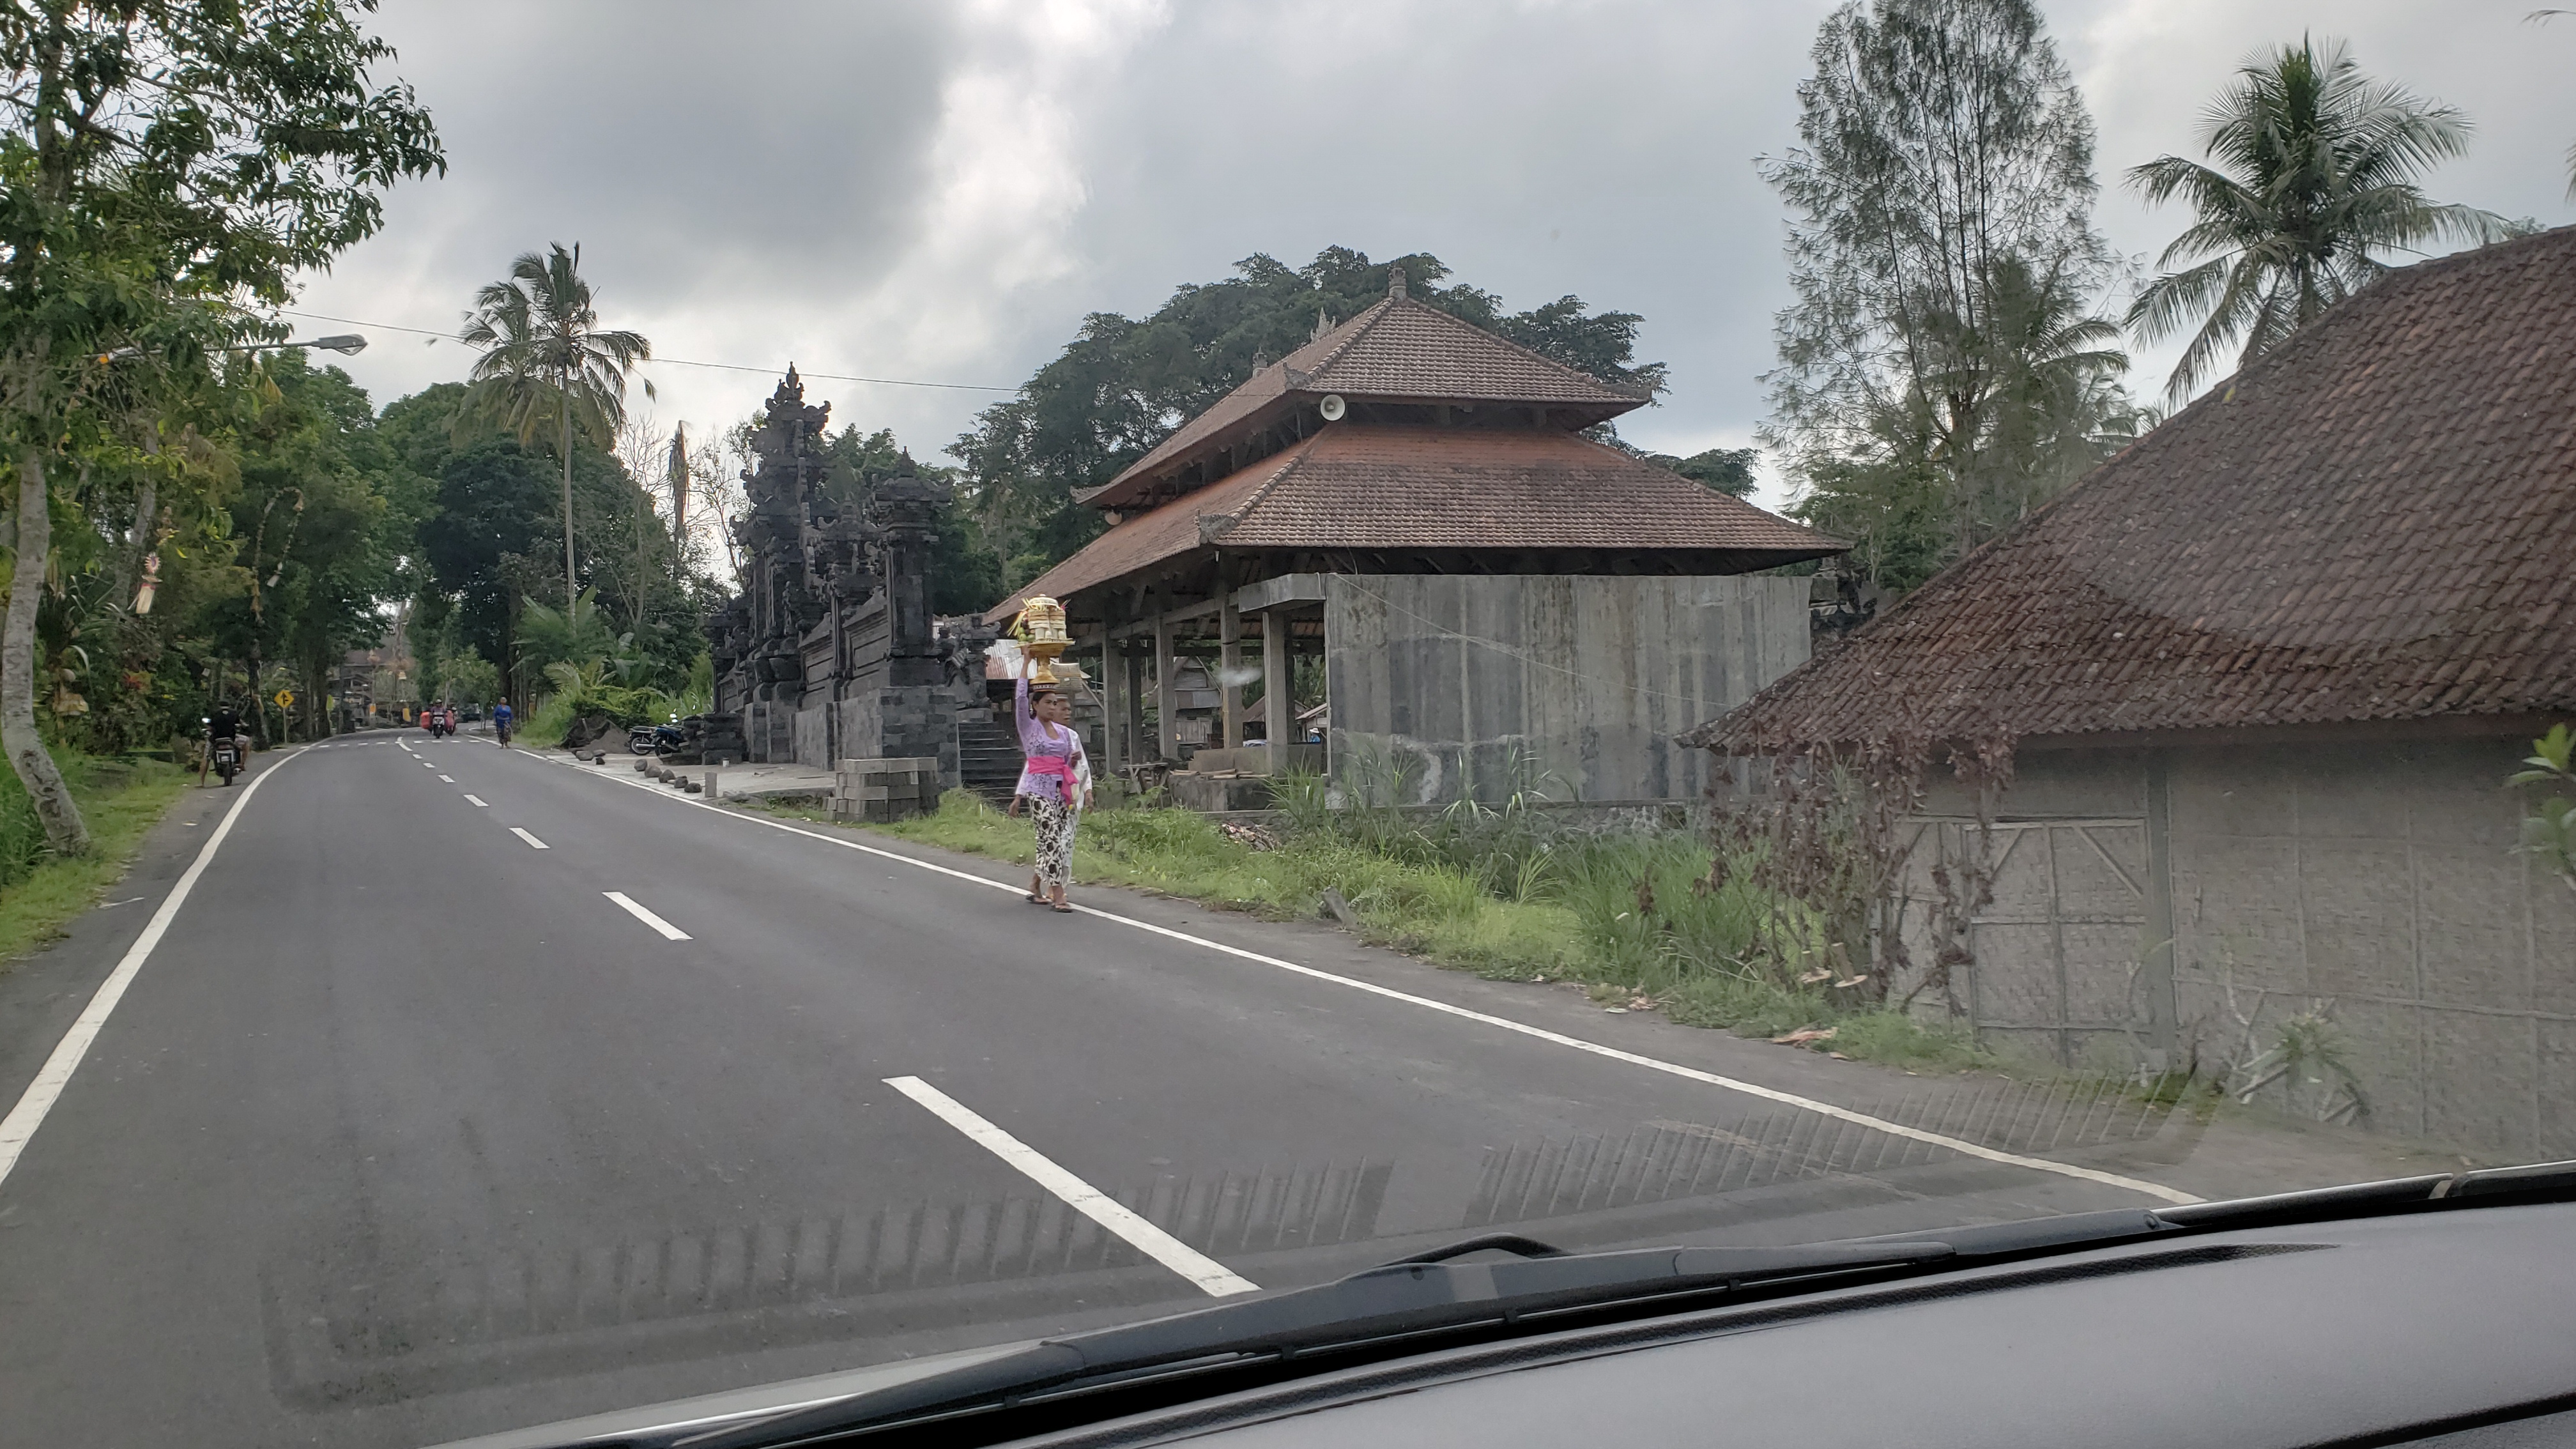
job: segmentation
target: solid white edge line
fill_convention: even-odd
[[[548,845],[523,828],[514,826],[508,828],[510,832],[517,836],[533,848],[540,849],[551,849]]]
[[[1910,1127],[1818,1100],[1588,1041],[1543,1028],[1258,953],[1076,902],[1081,913],[1239,958],[1591,1054],[1812,1112],[1840,1121],[1990,1161],[2131,1191],[2179,1205],[2202,1202],[2203,1198],[2154,1182],[2042,1158],[2006,1152],[1969,1141]],[[648,790],[655,797],[896,861],[1003,892],[1021,894],[1020,887],[868,845],[657,791],[640,781],[626,781],[613,774],[602,775],[610,781]]]
[[[489,808],[488,804],[475,795],[468,793],[462,797],[478,808]]]
[[[692,940],[691,936],[673,926],[665,920],[620,892],[603,892],[605,897],[667,939],[677,941]]]
[[[1214,1297],[1261,1291],[1258,1285],[1191,1248],[922,1079],[908,1076],[884,1079],[886,1084],[903,1093],[1080,1213]]]
[[[0,1182],[5,1182],[24,1149],[51,1110],[116,1006],[159,942],[256,791],[301,750],[289,752],[250,780],[135,940],[48,1057],[6,1118],[0,1118]]]

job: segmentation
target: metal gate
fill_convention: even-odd
[[[2123,1056],[2135,1056],[2150,1023],[2138,989],[2147,914],[2148,855],[2145,822],[2137,817],[1999,821],[1987,827],[1993,900],[1970,919],[1970,962],[1953,986],[1978,1037],[2047,1055],[2066,1067],[2076,1065],[2091,1041],[2106,1034],[2120,1038]],[[1929,962],[1933,945],[1925,931],[1938,897],[1933,869],[1971,860],[1977,822],[1958,818],[1919,819],[1909,859],[1906,918],[1914,959]]]

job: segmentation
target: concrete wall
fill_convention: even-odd
[[[1332,771],[1347,787],[1372,759],[1401,759],[1408,770],[1408,792],[1418,803],[1456,799],[1465,789],[1491,801],[1508,792],[1516,753],[1531,762],[1520,774],[1551,772],[1587,800],[1697,800],[1706,788],[1710,761],[1704,752],[1676,746],[1671,737],[1724,712],[1808,657],[1807,579],[1767,577],[1334,575],[1327,580],[1325,631]]]
[[[2366,1126],[2518,1156],[2576,1156],[2576,893],[2515,852],[2521,803],[2502,786],[2528,745],[2501,739],[2022,754],[1998,819],[1996,901],[1977,926],[1977,967],[1961,989],[1983,1033],[2004,1046],[2079,1064],[2116,1065],[2160,1052],[2209,1065],[2269,1046],[2286,1018],[2324,1005],[2367,1104]],[[1936,789],[1926,828],[1958,847],[1966,801]]]

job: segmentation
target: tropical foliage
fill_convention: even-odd
[[[1880,585],[1903,590],[2018,518],[2129,439],[2143,420],[2119,384],[2128,363],[2098,305],[2117,277],[2114,255],[2093,227],[2093,125],[2033,6],[2024,0],[1851,0],[1824,21],[1812,53],[1816,72],[1801,87],[1800,146],[1760,167],[1792,209],[1789,261],[1795,301],[1778,316],[1779,366],[1770,374],[1772,417],[1763,435],[1803,493],[1802,516],[1857,543],[1855,563]]]
[[[2164,251],[2158,265],[2170,268],[2141,291],[2128,318],[2150,342],[2190,330],[2191,339],[2168,382],[2168,398],[2179,403],[2235,348],[2238,367],[2262,356],[2329,307],[2384,273],[2387,253],[2418,251],[2435,242],[2487,243],[2510,234],[2511,224],[2491,212],[2428,201],[2417,179],[2428,167],[2465,152],[2471,124],[2459,110],[2365,74],[2343,43],[2306,40],[2249,56],[2204,116],[2201,132],[2207,164],[2168,154],[2130,171],[2130,182],[2149,202],[2185,201],[2196,218]]]
[[[149,544],[160,509],[211,517],[226,475],[205,435],[242,372],[216,366],[223,348],[265,334],[240,307],[284,302],[295,273],[318,266],[378,229],[384,188],[445,164],[428,117],[403,85],[377,85],[369,75],[391,52],[356,23],[360,7],[337,0],[273,0],[257,5],[211,5],[189,0],[54,1],[0,7],[0,117],[0,430],[18,476],[13,524],[17,560],[0,637],[0,736],[57,852],[85,851],[88,832],[48,752],[35,715],[40,670],[59,670],[40,643],[39,614],[61,573],[53,536],[56,509],[75,519],[91,487],[121,492],[128,554]]]
[[[573,458],[575,437],[604,452],[612,448],[625,418],[625,384],[635,364],[650,358],[650,342],[637,332],[602,328],[590,283],[579,274],[579,248],[554,244],[547,253],[526,252],[513,261],[506,279],[482,287],[459,340],[484,351],[471,370],[472,385],[459,424],[495,423],[525,446],[546,435],[561,465],[565,596],[570,609],[579,587],[575,556]]]

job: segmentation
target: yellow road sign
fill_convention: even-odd
[[[281,689],[274,697],[275,703],[281,708],[291,708],[295,700],[295,695],[291,690]]]

